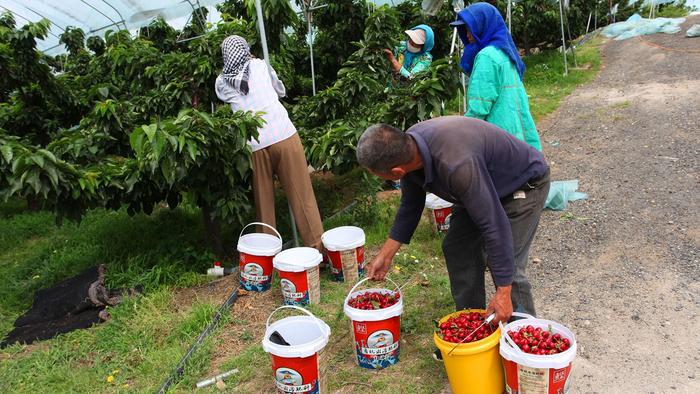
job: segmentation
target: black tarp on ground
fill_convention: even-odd
[[[104,285],[105,265],[100,265],[91,268],[50,288],[40,290],[35,294],[32,307],[15,321],[14,328],[0,344],[0,348],[16,343],[30,344],[35,341],[49,339],[63,333],[67,333],[76,329],[88,328],[94,324],[107,320],[109,316],[105,309],[106,305],[113,306],[120,302],[121,296],[109,292]]]

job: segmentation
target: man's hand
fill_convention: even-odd
[[[392,263],[393,258],[402,244],[391,239],[388,239],[383,246],[379,253],[367,267],[367,274],[368,278],[379,281],[384,280],[389,269]]]
[[[499,322],[507,323],[513,312],[513,308],[511,298],[511,285],[507,286],[502,286],[497,288],[496,293],[490,302],[486,312],[487,314],[495,313],[495,317],[492,323],[496,324]]]

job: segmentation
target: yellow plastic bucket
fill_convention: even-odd
[[[491,336],[478,341],[460,344],[448,355],[456,343],[446,342],[440,338],[437,332],[434,333],[434,342],[442,354],[445,368],[451,388],[453,394],[502,394],[505,388],[504,379],[504,374],[499,351],[499,342],[501,334],[500,328],[497,328]],[[477,312],[484,313],[484,310],[476,309],[458,311],[444,317],[438,323],[442,323],[451,317],[467,312]]]

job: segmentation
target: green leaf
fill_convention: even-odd
[[[198,112],[199,116],[207,122],[207,123],[210,127],[214,128],[215,126],[211,118],[207,113],[203,112]]]
[[[47,158],[53,163],[57,163],[57,159],[53,153],[45,149],[39,149],[38,152],[42,154]]]
[[[109,93],[109,89],[106,87],[101,87],[97,89],[101,96],[106,99],[107,98],[108,98]]]
[[[13,151],[11,146],[7,145],[3,145],[1,146],[0,147],[0,152],[4,158],[5,162],[9,164],[12,160],[13,156]]]
[[[50,165],[49,166],[45,168],[45,170],[54,188],[58,188],[58,175],[55,167],[54,167]]]
[[[133,131],[129,137],[131,148],[138,154],[142,153],[143,139],[144,134],[141,129],[137,129]]]
[[[157,124],[153,124],[149,125],[146,125],[142,126],[142,128],[148,138],[148,141],[152,143],[154,137],[157,130]]]
[[[193,161],[196,161],[197,149],[196,145],[194,142],[190,141],[188,141],[187,144],[188,153]]]
[[[43,169],[44,167],[45,161],[43,157],[35,154],[31,156],[33,162],[37,164],[39,167]]]
[[[41,182],[39,174],[37,171],[32,171],[28,177],[27,176],[26,182],[32,186],[36,195],[41,191]]]
[[[166,142],[166,140],[163,134],[157,134],[153,142],[154,151],[155,159],[156,161],[160,160],[162,154],[164,150]]]
[[[186,141],[185,136],[184,134],[180,134],[178,138],[178,153],[181,153],[185,146]]]

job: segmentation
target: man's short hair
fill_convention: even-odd
[[[407,163],[411,161],[412,148],[411,145],[411,137],[399,129],[390,125],[380,123],[368,127],[359,139],[356,152],[358,163],[362,166],[373,171],[386,174],[393,168]]]

